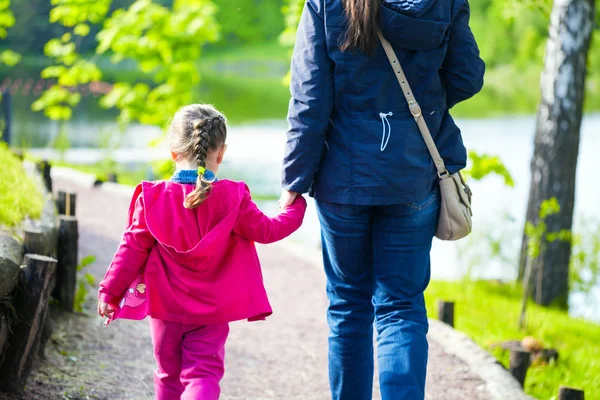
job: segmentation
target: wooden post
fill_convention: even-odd
[[[24,254],[36,254],[51,257],[56,257],[56,238],[53,234],[36,229],[24,229]],[[56,275],[54,275],[51,284],[51,292],[53,291],[56,285]]]
[[[558,400],[584,400],[584,391],[578,389],[561,386],[559,390]]]
[[[526,378],[527,370],[529,368],[531,360],[531,356],[529,352],[520,350],[512,350],[510,356],[510,362],[509,371],[518,382],[523,386]]]
[[[37,166],[38,169],[42,175],[46,188],[48,192],[52,193],[52,189],[51,168],[51,164],[46,160],[42,160],[44,161],[39,162]]]
[[[443,322],[454,328],[454,302],[448,302],[439,300],[438,303],[438,319]]]
[[[118,180],[117,175],[116,173],[108,173],[107,177],[107,181],[113,183],[117,183]]]
[[[4,356],[4,362],[0,368],[0,391],[13,392],[18,392],[22,391],[33,366],[33,362],[38,351],[42,330],[47,314],[50,280],[56,269],[56,260],[46,256],[27,254],[24,261],[25,266],[21,268],[18,287],[15,293],[13,304],[17,318],[13,325]]]
[[[10,326],[9,325],[9,320],[6,315],[6,311],[3,309],[6,307],[0,306],[0,354],[4,353],[3,352],[4,347],[6,344],[8,340],[9,330]]]
[[[50,257],[56,257],[56,240],[52,238],[54,235],[47,232],[45,233],[40,230],[32,229],[25,229],[24,234],[24,244],[25,254],[37,254]],[[52,335],[53,330],[53,326],[49,317],[45,319],[45,321],[41,336],[38,353],[39,357],[45,358],[45,345]],[[56,285],[56,273],[54,273],[51,278],[49,288],[50,293],[54,292]]]
[[[25,254],[37,254],[51,257],[55,255],[56,243],[52,239],[53,235],[49,232],[43,232],[42,230],[34,229],[25,229],[24,234],[24,242]]]
[[[75,216],[76,208],[76,193],[68,193],[64,191],[59,191],[58,194],[57,207],[59,216],[60,215]]]
[[[2,132],[2,140],[10,146],[11,142],[12,130],[12,95],[8,89],[2,93],[2,111],[4,123],[4,128]]]
[[[76,289],[76,283],[78,252],[78,224],[76,218],[69,216],[60,216],[59,223],[57,257],[58,261],[57,272],[57,283],[53,295],[60,303],[63,310],[70,311],[74,311],[74,300]]]

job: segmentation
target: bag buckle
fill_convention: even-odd
[[[417,118],[421,116],[422,115],[422,111],[419,105],[416,101],[411,101],[408,103],[410,111],[414,118]]]

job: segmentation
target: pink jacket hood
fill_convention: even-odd
[[[194,189],[193,185],[175,183],[170,181],[144,182],[135,189],[130,207],[128,228],[99,289],[99,299],[116,307],[115,318],[142,319],[148,315],[159,319],[187,324],[205,324],[222,323],[242,319],[256,320],[263,319],[272,313],[263,283],[262,274],[254,242],[271,243],[287,237],[301,225],[306,207],[306,201],[300,196],[294,204],[273,218],[266,217],[251,199],[250,191],[244,183],[223,180],[215,182],[207,199],[198,208],[186,209],[183,205],[186,196]]]
[[[215,266],[212,261],[220,259],[228,247],[228,238],[233,233],[247,188],[245,184],[226,181],[222,183],[216,183],[213,190],[220,201],[226,201],[217,214],[212,216],[208,214],[206,209],[211,207],[201,207],[197,212],[185,208],[182,203],[190,189],[189,185],[176,184],[166,181],[146,182],[142,184],[146,222],[149,230],[156,240],[168,253],[176,261],[187,268],[200,272]],[[226,200],[220,196],[223,191],[227,191]],[[180,207],[174,206],[180,203]]]

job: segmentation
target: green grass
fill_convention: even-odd
[[[6,144],[0,143],[0,173],[0,226],[12,228],[17,226],[25,217],[38,218],[41,214],[44,200],[42,194],[34,182],[24,169],[20,160],[11,153]]]
[[[201,63],[215,61],[219,61],[238,62],[251,60],[256,61],[268,61],[284,63],[289,66],[290,60],[291,49],[282,45],[277,41],[270,41],[268,42],[258,43],[250,45],[211,46],[204,49],[201,58]]]
[[[255,78],[239,77],[232,74],[225,75],[214,72],[205,72],[202,76],[202,83],[198,95],[198,101],[212,104],[227,115],[228,121],[234,124],[239,124],[256,121],[274,119],[285,119],[290,99],[289,89],[282,82],[282,77],[266,78]]]
[[[491,281],[463,282],[449,282],[433,281],[426,292],[426,301],[432,317],[437,317],[437,300],[456,301],[455,328],[469,335],[476,342],[496,356],[507,367],[509,354],[501,349],[492,349],[493,344],[510,340],[521,340],[526,336],[532,336],[541,341],[548,347],[557,349],[559,353],[558,361],[554,364],[544,365],[532,365],[528,371],[525,387],[527,393],[539,399],[547,400],[557,396],[559,385],[566,385],[584,389],[587,400],[600,399],[600,325],[580,319],[572,318],[564,311],[540,307],[532,303],[528,305],[527,326],[523,332],[519,330],[517,324],[520,307],[521,290],[517,285],[500,283]]]

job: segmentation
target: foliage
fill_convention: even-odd
[[[89,289],[95,287],[95,279],[93,275],[89,273],[86,273],[77,280],[77,289],[75,294],[74,303],[74,312],[84,312],[84,305],[88,295]],[[92,264],[96,261],[96,256],[85,256],[77,266],[77,272],[81,272],[88,266]]]
[[[584,219],[580,225],[580,231],[573,235],[573,245],[569,269],[571,290],[584,293],[590,293],[594,287],[600,280],[600,221],[591,219]]]
[[[552,2],[548,0],[472,0],[469,2],[471,11],[470,25],[480,48],[481,54],[487,65],[486,80],[483,90],[474,100],[460,104],[451,111],[453,115],[468,117],[486,117],[511,113],[534,113],[539,102],[539,78],[543,63],[548,32],[549,20]],[[600,97],[597,88],[600,83],[600,46],[594,44],[590,50],[587,83],[586,110],[600,110]],[[304,2],[303,0],[287,0],[287,5],[284,9],[286,28],[281,37],[281,42],[291,47],[295,40],[296,30]],[[600,7],[597,7],[597,20],[600,27]]]
[[[259,1],[237,0],[213,0],[217,8],[216,19],[219,23],[222,35],[221,42],[226,43],[228,47],[236,43],[242,43],[249,44],[272,40],[278,36],[284,27],[281,11],[283,0],[263,0]]]
[[[304,7],[305,1],[303,0],[286,0],[287,4],[282,8],[285,18],[285,29],[281,35],[280,40],[284,45],[289,46],[293,46],[296,36],[297,27]]]
[[[498,156],[493,156],[486,154],[480,154],[473,150],[468,153],[469,162],[470,161],[471,165],[468,169],[464,170],[464,175],[478,181],[492,174],[496,174],[503,178],[505,186],[514,187],[514,181],[510,173]]]
[[[10,0],[0,0],[0,39],[5,39],[8,33],[7,29],[12,27],[15,23],[15,18],[13,13],[10,7]],[[16,52],[10,49],[5,49],[7,50],[0,51],[0,64],[6,65],[10,67],[14,66],[20,62],[21,56]]]
[[[572,317],[563,311],[541,307],[535,304],[530,304],[530,323],[524,333],[518,330],[514,323],[519,314],[521,289],[517,283],[501,283],[494,281],[460,282],[450,282],[432,281],[425,293],[427,306],[431,317],[435,317],[435,302],[439,299],[456,301],[455,327],[470,336],[480,345],[490,351],[507,366],[508,355],[492,347],[495,343],[511,340],[520,340],[525,336],[532,336],[540,340],[548,346],[559,350],[559,359],[554,365],[534,364],[529,368],[525,385],[526,392],[539,399],[550,399],[557,394],[559,385],[579,387],[592,395],[600,392],[600,364],[596,361],[600,355],[600,325]]]
[[[528,300],[531,295],[534,279],[541,271],[538,270],[539,266],[535,262],[542,252],[547,242],[553,242],[557,240],[565,241],[571,243],[571,230],[562,230],[558,232],[547,232],[546,218],[560,212],[560,205],[555,197],[542,201],[538,215],[538,223],[534,224],[529,221],[526,222],[525,229],[525,234],[527,238],[527,259],[523,283],[523,290],[522,307],[519,319],[519,326],[522,330],[525,324],[526,311]],[[538,285],[537,290],[538,296],[542,294]]]
[[[41,214],[43,206],[43,197],[35,183],[27,173],[23,167],[19,159],[13,155],[6,144],[0,143],[0,173],[0,226],[11,227],[17,226],[25,217],[38,218]]]
[[[255,78],[249,79],[230,74],[219,73],[215,71],[204,71],[203,76],[203,84],[198,92],[198,96],[203,99],[210,99],[212,104],[227,115],[229,122],[235,124],[258,120],[279,119],[286,115],[289,102],[289,90],[281,84],[281,78]],[[254,99],[249,102],[249,98]]]
[[[58,151],[61,161],[64,160],[65,153],[70,147],[71,149],[71,144],[66,130],[66,126],[62,123],[57,134],[51,143],[52,147]]]
[[[153,73],[155,87],[145,83],[117,83],[109,94],[102,99],[102,106],[107,107],[116,107],[120,109],[119,122],[125,124],[136,119],[143,123],[164,126],[178,108],[192,101],[192,91],[201,79],[195,63],[200,56],[202,45],[207,42],[215,42],[218,37],[218,28],[214,18],[216,7],[208,0],[174,0],[172,10],[147,0],[136,0],[128,10],[116,10],[105,23],[104,28],[98,35],[99,42],[97,53],[102,54],[108,51],[113,52],[113,62],[129,59],[136,61],[143,73]]]
[[[50,22],[58,23],[71,30],[62,35],[60,39],[56,38],[50,39],[44,47],[44,53],[56,63],[44,69],[41,73],[41,77],[47,79],[57,79],[57,84],[46,90],[38,100],[32,104],[32,109],[36,111],[43,111],[46,116],[52,120],[63,121],[69,120],[72,115],[72,109],[81,101],[81,96],[77,91],[78,86],[102,79],[102,73],[93,61],[84,59],[77,51],[77,38],[85,36],[89,33],[89,24],[98,23],[104,18],[109,9],[111,0],[97,0],[93,2],[78,0],[52,0],[53,7],[50,12]]]
[[[53,38],[45,44],[44,53],[56,62],[42,71],[41,76],[46,79],[56,79],[58,84],[47,90],[31,107],[37,111],[43,111],[51,119],[62,121],[72,118],[72,110],[81,100],[77,87],[102,79],[102,73],[96,63],[96,58],[87,59],[76,51],[81,39],[90,33],[90,26],[104,21],[104,27],[98,34],[96,53],[100,55],[110,53],[112,62],[117,63],[127,59],[134,61],[141,72],[152,78],[154,82],[117,82],[110,93],[101,99],[101,105],[107,108],[116,107],[121,111],[118,120],[123,125],[135,120],[149,124],[164,125],[179,107],[192,101],[192,91],[201,78],[195,64],[204,43],[214,41],[218,38],[218,28],[214,20],[215,6],[208,0],[174,0],[171,8],[146,0],[136,0],[128,9],[117,9],[105,20],[110,10],[111,0],[101,0],[94,2],[75,0],[53,0],[54,7],[50,12],[50,20],[60,24],[69,30],[59,38]]]
[[[541,253],[546,242],[553,242],[557,240],[566,241],[571,241],[571,232],[568,230],[562,230],[558,232],[547,232],[546,219],[550,216],[560,212],[560,206],[556,198],[553,198],[542,201],[538,215],[540,221],[536,224],[526,221],[525,234],[528,239],[528,256],[534,260],[538,258]]]
[[[12,27],[15,23],[15,19],[13,14],[10,8],[10,0],[2,0],[0,3],[0,38],[4,39],[7,35],[7,28]]]
[[[463,279],[468,280],[493,276],[516,276],[516,265],[520,242],[518,239],[521,232],[522,227],[517,225],[515,217],[506,212],[498,212],[489,219],[478,222],[478,227],[465,239],[457,243],[457,266],[462,268],[460,272]]]

